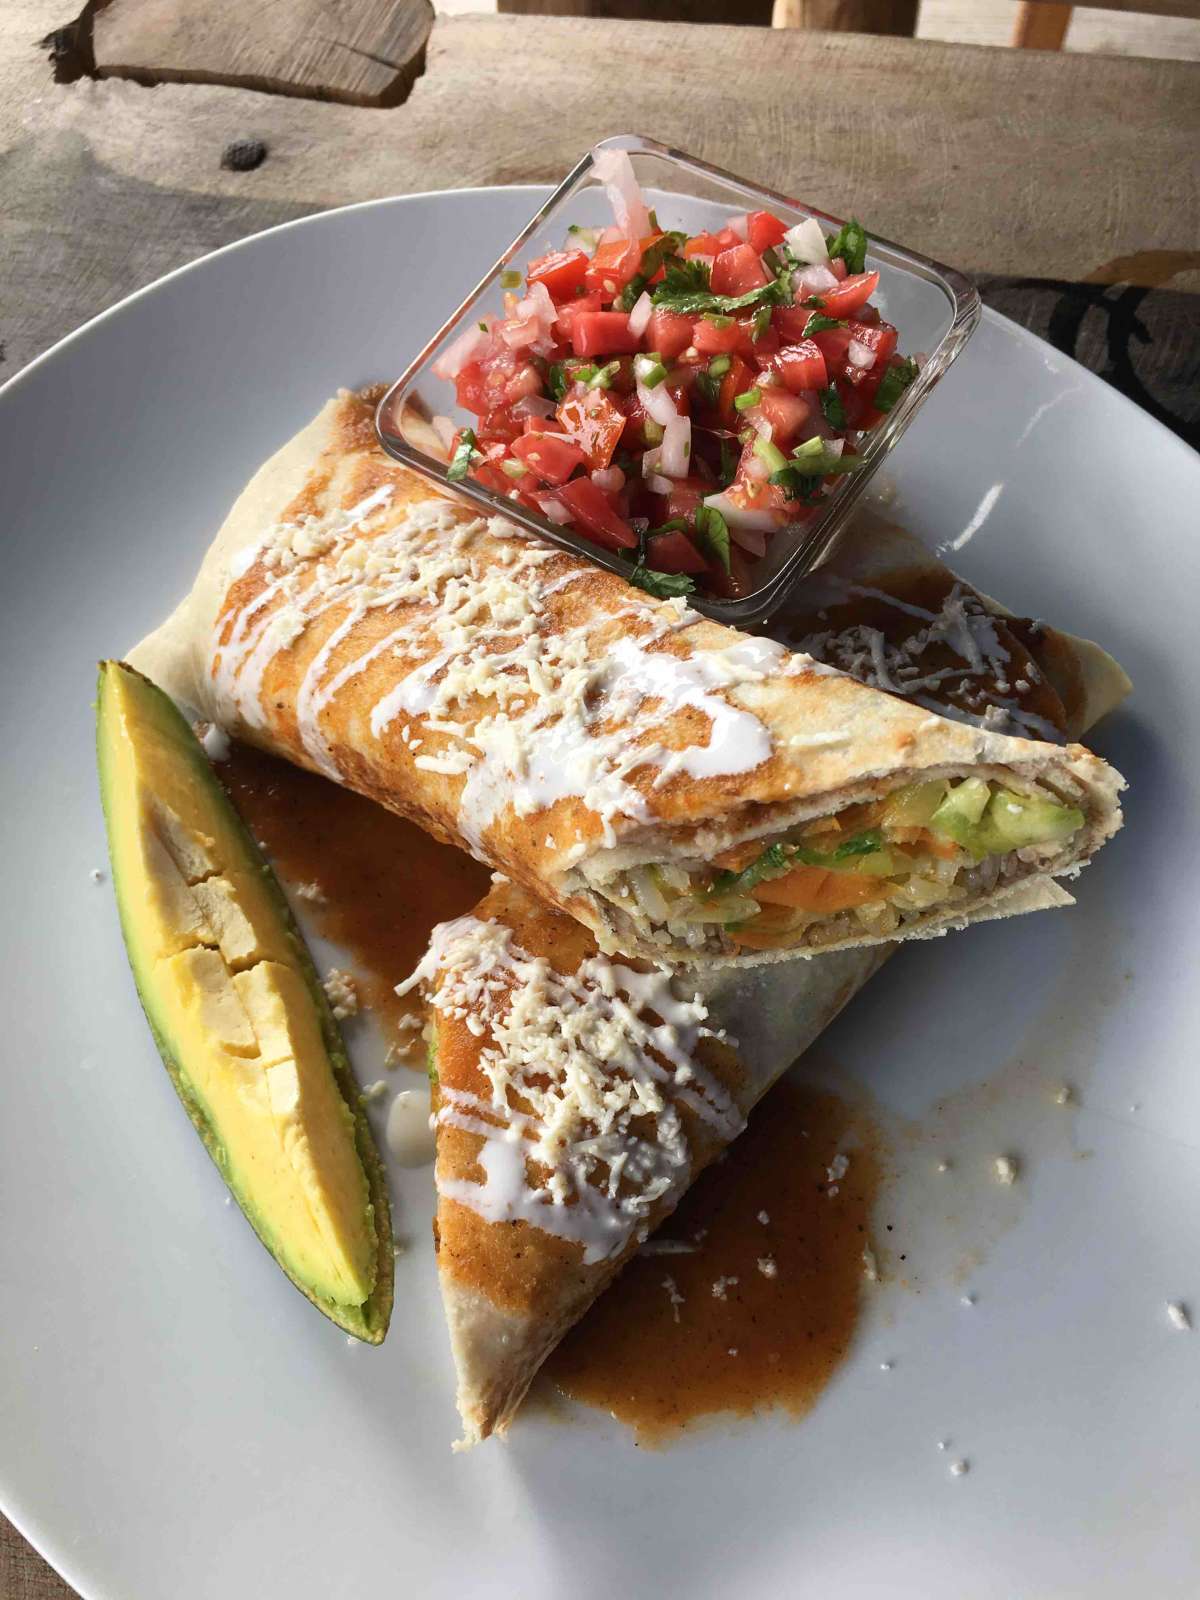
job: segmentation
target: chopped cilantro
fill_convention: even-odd
[[[640,563],[633,568],[629,576],[630,583],[659,598],[671,598],[688,594],[694,591],[695,585],[693,578],[686,573],[665,573],[648,568]]]
[[[550,365],[547,377],[547,385],[553,398],[560,403],[565,397],[569,386],[569,382],[563,362],[556,362]]]
[[[695,521],[695,535],[703,553],[720,562],[726,572],[730,572],[730,537],[727,524],[721,512],[712,506],[702,505],[697,509]]]
[[[520,287],[522,282],[522,276],[519,271],[512,269],[506,269],[501,274],[500,280],[502,288],[509,290],[514,290]]]
[[[665,523],[646,530],[643,537],[647,540],[661,534],[677,531],[687,531],[687,524],[684,518],[673,518]]]
[[[481,320],[478,323],[479,330],[487,333],[490,331],[488,325],[485,321]]]
[[[815,333],[847,326],[846,320],[832,318],[820,312],[814,312],[809,318],[805,325],[802,337],[809,338]]]
[[[586,381],[588,389],[607,389],[611,387],[612,381],[620,369],[620,359],[615,359],[593,371]]]
[[[887,412],[893,408],[905,390],[917,377],[919,369],[915,360],[911,356],[888,368],[876,391],[873,404],[878,411]]]
[[[466,477],[474,457],[478,453],[477,440],[474,431],[469,427],[462,430],[459,441],[447,470],[447,480],[453,482],[460,481]]]
[[[838,233],[827,241],[830,258],[839,257],[844,260],[849,274],[861,274],[865,269],[868,236],[856,218],[842,225]]]
[[[826,389],[820,391],[820,403],[822,412],[827,422],[836,429],[846,429],[847,421],[844,406],[840,395],[834,385],[830,384]]]
[[[764,303],[755,310],[751,325],[751,339],[753,343],[758,342],[764,335],[770,325],[772,308],[770,304]]]
[[[688,261],[672,262],[666,265],[664,280],[654,291],[652,298],[656,306],[687,315],[725,314],[760,304],[774,305],[788,302],[791,298],[790,269],[783,269],[767,283],[738,296],[714,294],[709,288],[710,278],[709,268],[702,262],[694,258]]]
[[[624,288],[614,302],[614,310],[629,312],[647,289],[651,280],[668,261],[674,261],[686,242],[687,236],[684,232],[673,231],[664,234],[643,252],[637,273]]]
[[[727,439],[723,437],[720,441],[720,462],[718,480],[722,488],[728,487],[736,475],[738,463],[738,456]]]

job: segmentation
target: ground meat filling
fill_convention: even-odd
[[[972,899],[1002,884],[1032,875],[1061,852],[1085,822],[1082,812],[1042,789],[1019,792],[998,781],[973,778],[912,784],[882,799],[807,822],[771,840],[746,841],[708,863],[662,863],[626,869],[595,886],[644,941],[703,952],[819,947],[864,934],[887,938],[919,918]]]

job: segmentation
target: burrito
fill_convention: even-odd
[[[470,916],[439,927],[417,975],[429,994],[438,1200],[435,1227],[439,1276],[456,1372],[465,1445],[507,1430],[536,1370],[703,1170],[736,1137],[751,1109],[885,960],[895,946],[844,949],[810,962],[670,971],[608,960],[582,926],[510,883],[499,883]],[[1080,735],[1120,702],[1131,689],[1123,670],[1097,645],[1009,615],[956,578],[914,537],[875,518],[860,518],[830,564],[806,581],[782,624],[813,652],[867,675],[880,663],[916,698],[980,723],[1036,717],[1048,739]],[[1008,657],[1008,676],[976,653],[962,614],[988,614]],[[1031,881],[1021,891],[1045,905],[1064,890]],[[882,635],[882,649],[863,630]]]
[[[502,519],[479,519],[388,460],[374,444],[371,393],[341,393],[251,481],[207,555],[195,587],[172,617],[130,656],[135,666],[224,730],[338,781],[461,846],[585,925],[602,950],[664,960],[745,965],[946,932],[947,928],[1058,902],[1048,880],[1074,874],[1119,826],[1119,774],[1084,749],[962,724],[858,681],[839,666],[705,620],[678,599],[660,601],[619,577],[527,537]],[[1004,652],[990,615],[965,617],[976,651],[1001,666]]]

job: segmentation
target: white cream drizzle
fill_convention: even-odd
[[[222,722],[265,726],[262,687],[269,663],[325,611],[342,606],[345,613],[313,656],[297,691],[295,709],[302,746],[317,769],[337,781],[343,774],[322,729],[322,715],[348,682],[391,653],[408,664],[369,711],[371,733],[378,740],[403,716],[402,742],[415,753],[410,724],[447,736],[453,743],[413,758],[420,770],[465,778],[459,798],[459,828],[472,849],[484,855],[484,835],[505,806],[524,817],[573,796],[601,819],[606,844],[615,844],[615,819],[646,821],[650,809],[632,774],[655,765],[657,786],[679,773],[695,778],[748,773],[770,758],[774,744],[767,724],[721,691],[823,667],[758,638],[676,655],[671,638],[699,619],[678,600],[659,604],[632,591],[619,612],[597,613],[566,629],[547,614],[544,601],[592,571],[584,565],[547,578],[540,570],[559,557],[498,519],[465,521],[443,500],[412,505],[392,527],[367,528],[392,492],[389,484],[349,509],[278,526],[254,548],[269,571],[279,574],[234,617],[227,642],[214,641],[216,702]],[[349,664],[331,672],[338,651],[367,612],[382,607],[399,614],[396,628]],[[680,751],[663,746],[655,732],[671,715],[690,707],[709,719],[708,737]],[[594,635],[615,622],[627,625],[606,651]]]
[[[637,971],[599,956],[587,959],[571,975],[560,975],[545,959],[527,954],[504,924],[468,917],[436,927],[423,962],[398,993],[424,982],[435,1010],[462,1021],[475,1036],[486,1039],[478,1061],[490,1092],[479,1096],[442,1083],[437,1124],[477,1135],[484,1141],[477,1156],[483,1183],[438,1172],[439,1193],[470,1208],[490,1224],[523,1220],[544,1232],[581,1244],[586,1264],[619,1254],[658,1203],[687,1185],[692,1159],[680,1107],[685,1106],[726,1142],[740,1132],[745,1119],[726,1089],[695,1057],[699,1040],[722,1035],[707,1026],[708,1011],[699,995],[681,1000],[668,970]]]

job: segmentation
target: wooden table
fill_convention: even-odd
[[[352,201],[421,189],[555,180],[594,139],[622,129],[648,132],[840,214],[859,214],[877,230],[976,272],[1200,289],[1200,67],[1188,63],[1025,53],[853,35],[507,16],[437,20],[423,55],[401,28],[384,51],[353,42],[314,57],[309,40],[245,39],[256,7],[239,7],[238,83],[169,81],[154,89],[118,76],[55,84],[41,40],[64,21],[62,0],[2,0],[0,29],[0,375],[8,376],[74,327],[143,284],[215,247],[286,219]],[[101,42],[118,68],[154,78],[213,74],[167,26],[140,54],[123,0],[125,32]],[[0,1595],[5,1600],[69,1600],[69,1591],[0,1518]],[[342,73],[329,90],[384,103],[364,106],[251,90],[246,81],[321,93],[312,72]],[[237,141],[261,141],[258,164],[241,171],[221,160]],[[303,0],[295,26],[319,36],[320,0]],[[394,26],[389,4],[360,0],[372,26]],[[346,49],[372,64],[346,76]],[[147,5],[161,26],[167,0]],[[202,44],[219,61],[221,39]]]

